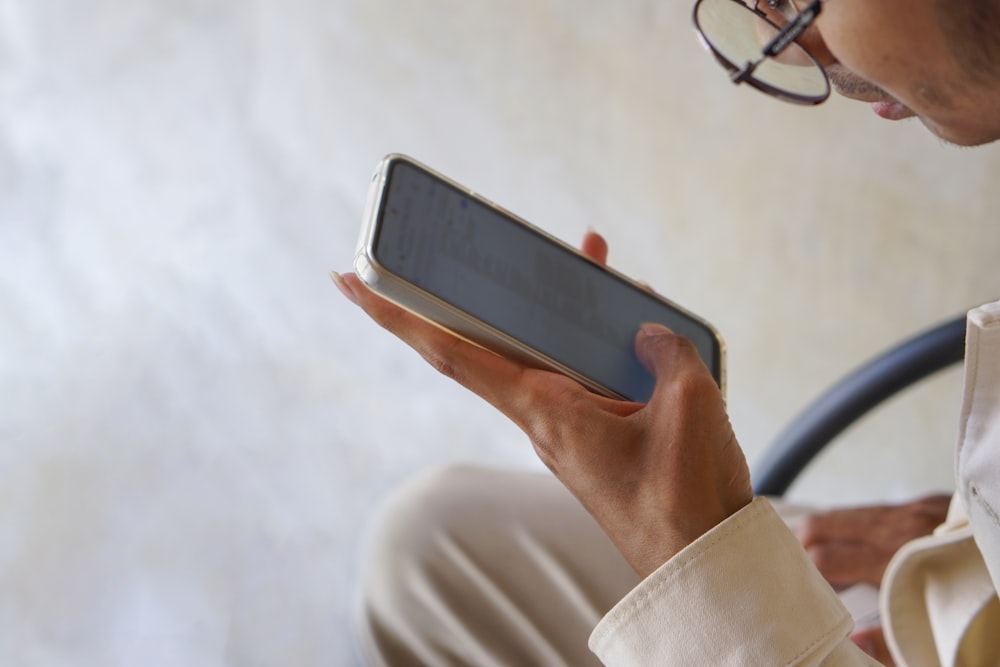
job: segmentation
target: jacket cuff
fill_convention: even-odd
[[[590,637],[589,647],[607,665],[693,665],[795,664],[834,653],[853,627],[849,614],[767,500],[759,497],[687,547],[640,583],[601,620]]]

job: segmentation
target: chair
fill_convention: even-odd
[[[799,474],[823,448],[849,426],[879,404],[905,388],[965,358],[966,318],[963,314],[904,341],[891,348],[854,370],[805,408],[776,439],[753,470],[752,476],[755,493],[761,495],[782,496]]]

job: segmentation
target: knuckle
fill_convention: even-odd
[[[553,445],[554,441],[542,435],[533,435],[529,434],[529,438],[538,457],[545,466],[551,471],[558,476],[563,467],[559,449]]]
[[[594,412],[592,395],[581,386],[568,384],[560,392],[546,395],[546,404],[551,408],[543,411],[524,410],[530,417],[520,425],[530,440],[542,462],[558,476],[567,471],[584,472],[588,475],[605,473],[606,442],[622,443],[616,450],[617,456],[627,453],[627,443],[634,441],[634,434],[627,419],[614,419],[605,414],[600,415],[600,423],[593,421]],[[537,403],[532,397],[526,396],[524,401]]]
[[[558,476],[568,465],[566,460],[568,456],[563,445],[564,441],[564,435],[560,420],[541,416],[523,425],[523,429],[531,442],[539,458],[548,469]]]
[[[671,331],[653,336],[651,339],[652,344],[655,346],[660,354],[668,354],[681,357],[691,354],[692,352],[697,356],[697,350],[693,343],[685,337]]]
[[[798,531],[800,541],[807,544],[817,539],[821,531],[821,519],[816,515],[809,515],[802,521]]]
[[[576,400],[565,392],[561,395],[551,398],[550,403],[556,409],[540,412],[532,411],[527,413],[532,416],[523,424],[523,429],[540,454],[544,452],[546,458],[556,461],[563,448],[562,444],[567,440],[567,429],[573,426],[574,420],[572,416],[573,410]],[[525,401],[531,401],[531,397],[525,397]]]
[[[642,355],[647,364],[656,367],[658,379],[672,387],[671,391],[676,397],[689,396],[703,399],[705,391],[715,392],[719,388],[705,365],[696,346],[688,338],[672,332],[667,331],[651,336],[643,344]]]
[[[671,379],[671,391],[674,400],[680,411],[693,410],[704,404],[707,399],[718,392],[718,387],[710,375],[688,367],[679,367],[679,371]]]
[[[428,344],[420,350],[421,355],[439,373],[449,378],[464,384],[460,367],[455,360],[455,354],[460,343],[459,339],[450,337],[438,339],[433,345]]]
[[[457,368],[451,360],[437,354],[431,353],[427,353],[424,357],[431,367],[439,373],[449,378],[457,380],[458,372]]]
[[[685,362],[700,361],[700,356],[697,348],[691,340],[681,335],[672,332],[669,337],[669,344],[671,345],[672,351],[679,361]]]

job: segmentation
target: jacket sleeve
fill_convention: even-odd
[[[848,639],[853,624],[850,615],[767,500],[760,497],[676,555],[638,585],[603,618],[590,637],[590,649],[609,667],[648,665],[714,665],[719,666],[774,665],[878,665]]]

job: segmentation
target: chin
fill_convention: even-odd
[[[920,120],[929,131],[946,142],[957,146],[968,147],[978,146],[991,143],[1000,139],[1000,127],[992,128],[956,128],[937,124],[920,116]]]

